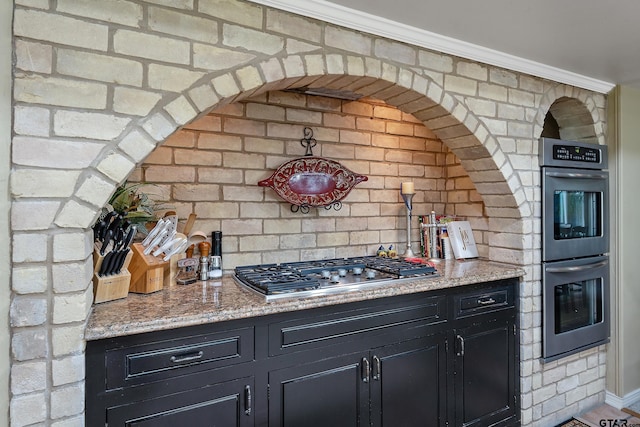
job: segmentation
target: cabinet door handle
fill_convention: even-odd
[[[465,348],[464,349],[465,345],[464,339],[462,336],[458,335],[456,337],[457,341],[458,339],[459,345],[457,355],[458,356],[464,356]]]
[[[372,372],[372,376],[373,380],[379,381],[380,380],[381,370],[381,362],[378,356],[374,355],[372,358],[373,364]]]
[[[492,298],[487,298],[489,299],[478,299],[477,302],[478,304],[483,305],[488,305],[496,303],[496,300]]]
[[[245,396],[245,415],[249,416],[251,414],[252,408],[251,388],[250,385],[245,385],[245,390],[244,388]]]
[[[366,383],[369,382],[370,370],[370,366],[368,358],[364,357],[363,357],[361,363],[362,361],[362,370],[361,374],[362,378],[362,381]]]
[[[184,354],[171,356],[170,360],[174,363],[183,363],[195,360],[202,358],[203,354],[203,351],[199,351],[197,352],[186,353]]]

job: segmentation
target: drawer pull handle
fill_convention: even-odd
[[[496,300],[492,298],[487,298],[489,299],[479,299],[477,300],[478,304],[483,305],[488,305],[496,303]]]
[[[366,358],[362,358],[362,370],[361,374],[362,380],[363,382],[368,383],[369,382],[370,370],[370,366],[368,358],[364,357]]]
[[[373,380],[379,381],[380,380],[381,370],[381,363],[380,358],[376,355],[375,354],[372,358],[373,362],[372,375]]]
[[[192,361],[200,359],[203,355],[203,351],[199,351],[197,352],[189,353],[181,355],[177,355],[171,356],[170,360],[174,363],[183,363]]]
[[[465,344],[463,336],[457,335],[456,338],[457,339],[459,344],[457,354],[457,356],[461,356],[460,357],[464,356],[465,350]]]
[[[252,404],[251,389],[250,385],[245,385],[245,415],[249,416],[251,414],[252,410]]]

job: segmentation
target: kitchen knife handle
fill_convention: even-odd
[[[161,253],[165,253],[169,251],[172,247],[175,241],[171,240],[167,240],[163,245],[159,246],[156,250],[152,252],[152,255],[158,257]]]
[[[109,264],[111,259],[113,255],[113,252],[109,252],[103,257],[102,262],[102,263],[98,272],[98,276],[101,277],[105,275],[107,273]]]
[[[149,255],[153,250],[160,242],[165,235],[167,234],[167,230],[163,229],[160,233],[156,235],[156,236],[151,243],[147,246],[143,252],[144,255]]]
[[[112,275],[116,273],[116,269],[120,256],[120,252],[116,251],[112,251],[107,254],[107,255],[111,254],[111,256],[104,274],[108,276]]]
[[[97,221],[93,228],[94,236],[94,241],[100,241],[102,237],[104,231],[106,227],[106,222],[105,224],[104,220]]]
[[[124,249],[128,248],[131,244],[135,235],[137,232],[137,227],[138,226],[134,225],[129,228],[129,230],[127,235],[125,238],[123,245],[123,249]]]
[[[113,274],[117,274],[121,273],[122,268],[126,259],[127,255],[130,250],[131,249],[127,248],[117,252],[117,256],[110,273]]]
[[[115,234],[117,229],[120,228],[120,224],[121,224],[124,218],[124,216],[120,214],[117,214],[111,222],[111,223],[108,228],[108,229],[113,231],[115,236]]]
[[[155,227],[148,233],[147,237],[143,240],[142,245],[146,247],[147,246],[152,242],[155,237],[160,231],[164,226],[165,222],[164,219],[160,219],[157,223]]]
[[[124,230],[121,228],[117,228],[114,233],[114,250],[118,250],[122,249],[122,244],[123,246],[125,236],[124,234]]]
[[[173,255],[181,253],[186,249],[188,245],[188,241],[185,239],[181,239],[182,241],[175,247],[168,252],[163,259],[163,261],[169,261]]]
[[[373,363],[372,374],[372,379],[376,381],[380,381],[381,371],[381,363],[380,358],[376,355],[375,354],[372,358]]]
[[[113,232],[112,230],[108,230],[105,235],[100,251],[100,256],[105,256],[106,249],[113,237]]]
[[[110,211],[103,219],[104,225],[102,228],[100,238],[101,241],[104,241],[107,232],[110,227],[111,222],[113,218],[117,215],[117,211]]]
[[[368,358],[364,357],[362,359],[362,370],[361,374],[362,380],[363,382],[367,383],[369,382],[370,370],[370,366]]]

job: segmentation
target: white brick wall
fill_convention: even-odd
[[[83,326],[91,304],[90,224],[117,184],[129,177],[161,183],[181,215],[197,212],[199,228],[224,230],[226,266],[368,253],[380,243],[402,243],[404,210],[397,191],[402,180],[413,180],[420,192],[413,203],[417,212],[438,211],[466,216],[471,220],[483,256],[522,265],[528,272],[521,290],[522,425],[551,426],[604,399],[604,347],[548,364],[540,364],[539,200],[536,143],[548,110],[559,116],[564,135],[603,143],[605,96],[353,31],[239,0],[104,0],[62,0],[54,1],[16,1],[14,28],[15,43],[13,171],[11,177],[12,207],[12,376],[11,425],[79,426],[83,424]],[[302,153],[299,143],[303,126],[311,126],[319,143],[314,153],[335,159],[370,178],[346,198],[342,210],[294,214],[269,190],[254,185],[282,163]],[[346,89],[372,96],[373,100],[349,103],[276,91],[306,85]],[[213,107],[213,113],[187,123]]]
[[[36,104],[44,104],[75,108],[98,109],[102,109],[106,107],[107,97],[107,86],[101,83],[97,83],[75,80],[67,78],[60,78],[37,76],[22,77],[18,75],[13,82],[15,86],[14,91],[16,101],[21,101],[27,104],[31,103]]]
[[[106,51],[108,47],[108,26],[78,19],[35,10],[16,9],[14,17],[14,35],[21,36],[37,40],[44,40],[65,45],[102,51]]]

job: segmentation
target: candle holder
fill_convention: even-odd
[[[412,203],[412,199],[415,193],[404,194],[406,193],[401,193],[407,210],[407,247],[403,257],[407,258],[408,257],[413,257],[415,256],[411,248],[411,221]]]

